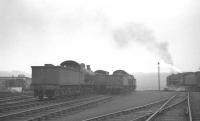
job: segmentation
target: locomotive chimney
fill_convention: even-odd
[[[90,65],[87,65],[87,70],[91,71]]]

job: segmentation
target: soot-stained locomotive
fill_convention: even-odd
[[[170,89],[172,87],[176,89],[176,88],[180,88],[181,87],[185,89],[183,90],[192,91],[200,91],[200,72],[198,71],[196,72],[187,72],[175,74],[172,74],[167,77],[167,85]]]
[[[72,96],[84,94],[94,93],[119,93],[125,91],[131,91],[135,90],[136,86],[136,80],[133,75],[131,75],[126,72],[122,70],[118,70],[116,71],[111,75],[110,76],[108,72],[102,70],[98,70],[94,72],[93,72],[88,64],[86,68],[84,63],[80,64],[74,61],[70,60],[62,62],[59,66],[55,66],[51,64],[46,64],[43,66],[32,66],[32,82],[31,86],[34,91],[34,96],[40,98],[38,99],[43,99],[44,97],[53,98],[54,98],[65,95],[66,96]]]

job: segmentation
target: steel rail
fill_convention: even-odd
[[[0,104],[9,102],[13,101],[26,99],[29,98],[33,98],[33,96],[22,95],[20,96],[15,96],[11,98],[5,99],[7,98],[3,99],[0,100]]]
[[[22,96],[24,95],[12,95],[14,96],[2,97],[1,96],[0,101],[5,100],[17,98]]]
[[[47,100],[42,102],[37,99],[33,100],[35,99],[27,101],[17,102],[16,104],[6,105],[4,107],[0,107],[0,113],[7,113],[11,111],[16,111],[14,110],[21,109],[22,110],[23,109],[30,108],[36,106],[45,105],[43,104],[47,105],[45,104],[50,104],[52,103]]]
[[[103,97],[103,98],[92,100],[91,100],[88,102],[84,102],[80,104],[74,106],[66,107],[66,108],[51,112],[47,114],[43,114],[39,116],[33,117],[25,121],[39,121],[37,120],[41,121],[44,120],[49,119],[56,116],[56,115],[65,114],[70,112],[75,111],[79,109],[80,109],[94,105],[98,105],[100,103],[104,103],[111,99],[113,97]]]
[[[158,114],[170,101],[176,97],[176,96],[177,95],[173,96],[168,100],[158,109],[147,119],[144,121],[151,121],[157,114],[158,116]]]
[[[189,121],[192,121],[192,116],[191,108],[190,104],[191,106],[190,99],[190,93],[188,92],[187,104],[188,108],[189,117]]]
[[[23,100],[16,102],[10,103],[2,105],[2,107],[0,104],[0,113],[7,113],[11,111],[13,111],[19,109],[23,109],[30,108],[42,105],[49,105],[55,103],[64,102],[68,101],[78,99],[76,98],[72,99],[74,98],[72,98],[69,100],[69,98],[65,98],[52,100],[44,100],[40,101],[39,99],[35,98],[31,99],[33,100],[28,99],[30,100],[25,99],[27,100]],[[84,99],[83,97],[82,99]]]
[[[0,109],[3,108],[4,108],[7,107],[5,108],[18,105],[21,103],[24,103],[32,101],[35,101],[39,99],[33,97],[33,98],[26,99],[13,102],[11,102],[0,104]]]
[[[55,104],[43,106],[41,107],[36,107],[32,109],[29,109],[17,112],[14,112],[7,114],[0,115],[0,120],[2,119],[6,119],[14,117],[21,115],[25,115],[28,114],[33,113],[44,110],[55,108],[59,106],[63,106],[70,105],[81,102],[81,101],[85,101],[90,100],[94,98],[99,98],[102,96],[97,97],[99,96],[94,96],[96,97],[93,97],[81,99],[74,100],[66,102],[60,102]]]
[[[161,109],[159,113],[163,112],[164,111],[168,110],[182,103],[187,100],[187,97],[178,102],[174,104],[168,106],[162,109]],[[149,114],[145,114],[145,115],[135,119],[129,121],[142,121],[146,119],[152,115],[154,113],[147,113]]]
[[[32,97],[34,96],[26,95],[23,94],[21,95],[10,96],[8,97],[0,98],[0,101],[4,100],[8,100],[22,97],[24,96],[25,97]]]
[[[111,113],[95,117],[83,120],[81,121],[96,121],[103,120],[104,118],[104,120],[111,117],[118,116],[122,114],[127,114],[125,113],[131,112],[144,108],[157,104],[168,100],[171,98],[177,96],[176,95],[172,96],[172,97],[161,100],[151,103],[141,106],[130,108],[124,110]]]

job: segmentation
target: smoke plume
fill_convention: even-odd
[[[126,26],[124,28],[120,28],[113,31],[113,35],[114,39],[120,47],[124,47],[132,41],[136,42],[140,44],[146,48],[148,50],[154,53],[162,59],[167,63],[169,64],[173,64],[171,56],[168,50],[168,43],[166,42],[160,42],[156,41],[156,40],[155,36],[154,36],[152,31],[143,25],[139,24],[135,24],[133,23]]]

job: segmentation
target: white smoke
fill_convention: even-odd
[[[136,42],[142,45],[143,46],[148,50],[154,53],[162,59],[167,63],[173,65],[173,62],[170,54],[168,50],[168,43],[166,42],[160,42],[156,41],[156,40],[155,36],[154,36],[152,31],[143,25],[139,24],[132,23],[122,28],[116,29],[113,31],[113,35],[114,39],[120,47],[124,47],[132,41]]]

